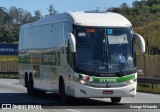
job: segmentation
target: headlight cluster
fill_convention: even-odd
[[[91,76],[82,74],[78,74],[80,75],[76,75],[74,79],[76,79],[74,80],[82,84],[85,84],[93,82],[93,78]]]
[[[127,85],[133,84],[133,83],[137,81],[136,77],[135,79],[132,79],[127,81]]]

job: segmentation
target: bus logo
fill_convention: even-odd
[[[55,62],[55,55],[44,55],[44,62]]]
[[[81,32],[77,34],[79,35],[77,36],[81,37],[85,37],[86,35],[86,34]]]

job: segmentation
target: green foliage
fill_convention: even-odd
[[[160,94],[160,86],[158,85],[153,87],[155,88],[152,88],[152,86],[148,84],[138,84],[137,89],[138,92],[153,93],[156,94]]]
[[[41,11],[39,10],[37,10],[33,13],[35,13],[35,16],[31,19],[34,21],[38,20],[42,18]]]
[[[21,8],[17,8],[14,6],[13,6],[8,9],[8,10],[4,7],[0,7],[0,43],[14,43],[18,41],[19,39],[19,34],[20,26],[24,24],[36,21],[44,17],[41,15],[41,11],[40,10],[36,10],[33,16],[30,12],[24,10]],[[52,12],[52,15],[58,12],[59,11],[56,11],[53,5],[50,5],[50,12],[51,10],[50,14],[50,16]]]
[[[149,20],[150,22],[155,21],[155,15],[157,15],[157,18],[160,18],[160,1],[158,0],[142,0],[140,1],[135,1],[132,3],[133,7],[129,7],[126,3],[123,3],[122,6],[121,4],[119,8],[109,8],[108,11],[119,13],[123,15],[129,19],[132,23],[134,27],[139,26],[145,25],[146,19],[145,15],[147,15],[145,14],[149,15]]]
[[[148,26],[148,31],[149,45],[150,49],[155,49],[156,48],[160,49],[160,31],[159,33],[160,29],[160,21],[155,21],[157,22],[150,22]],[[135,32],[137,32],[143,36],[144,38],[145,40],[146,38],[145,39],[146,35],[146,25],[144,26],[136,27],[134,28]]]
[[[151,87],[150,86],[149,84],[139,84],[139,86],[147,88]]]

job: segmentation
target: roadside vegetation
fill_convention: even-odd
[[[153,55],[158,54],[160,54],[160,20],[158,21],[154,21],[149,23],[148,26],[148,46],[150,50],[150,54],[155,54]],[[144,38],[146,42],[146,25],[142,26],[136,27],[134,27],[134,31],[137,32],[144,37]]]
[[[44,15],[42,15],[40,10],[36,10],[34,11],[34,15],[30,14],[32,13],[28,11],[21,8],[16,8],[18,7],[13,6],[9,8],[4,7],[0,7],[0,43],[18,43],[19,39],[19,34],[20,26],[27,23],[33,22],[45,17],[46,16],[51,15],[53,15],[59,12],[57,11],[56,11],[53,4],[52,4],[50,5],[49,5],[48,9],[45,10],[48,10],[48,15],[47,13],[44,17]]]
[[[153,93],[156,94],[160,94],[160,85],[156,85],[146,84],[138,84],[137,89],[138,92]]]
[[[0,74],[0,78],[13,79],[19,79],[19,76],[15,74]]]
[[[18,61],[18,56],[0,56],[0,62],[3,61]]]

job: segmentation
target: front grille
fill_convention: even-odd
[[[87,86],[98,88],[111,88],[124,87],[128,85],[127,83],[88,83]]]

